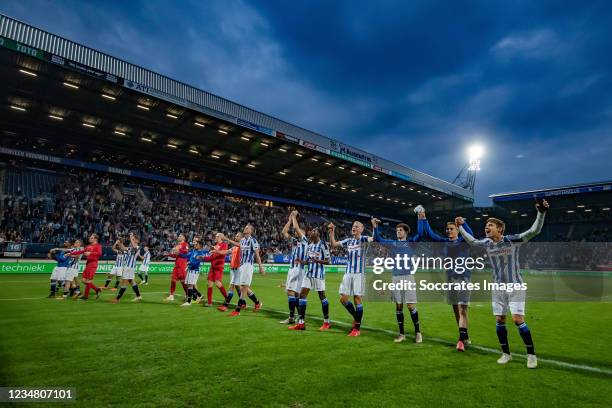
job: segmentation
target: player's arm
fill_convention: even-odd
[[[221,234],[221,239],[230,243],[237,246],[240,246],[240,243],[236,241],[232,240],[224,235],[225,234]]]
[[[474,235],[472,230],[470,226],[468,225],[467,220],[466,222],[464,218],[464,222],[463,226],[466,231],[471,235],[473,236]]]
[[[298,215],[297,211],[293,211],[292,214],[291,220],[294,230],[300,239],[304,237],[305,235],[303,230],[301,229],[297,220],[297,215]]]
[[[473,237],[473,235],[467,232],[463,225],[466,221],[461,217],[456,217],[455,223],[458,227],[460,234],[469,245],[477,246],[481,247],[485,247],[489,241],[486,239],[479,240]]]
[[[536,236],[541,232],[544,222],[546,212],[549,208],[549,204],[545,199],[540,202],[536,203],[537,214],[536,219],[532,226],[528,230],[518,234],[518,238],[524,242],[526,242],[530,240]]]
[[[262,261],[261,262],[260,252],[259,248],[258,248],[254,250],[255,258],[256,261],[259,267],[259,273],[263,275],[265,275],[265,272]]]
[[[340,247],[342,246],[342,242],[340,242],[336,241],[335,234],[335,225],[332,223],[331,222],[328,226],[330,241],[331,248],[332,247]]]
[[[447,240],[433,230],[428,222],[425,215],[425,211],[422,211],[419,215],[419,217],[422,213],[424,218],[419,218],[418,223],[418,229],[422,229],[423,236],[427,236],[435,242],[442,242]],[[470,229],[468,234],[473,235],[472,231]]]
[[[381,237],[380,232],[378,226],[379,225],[381,221],[380,220],[376,218],[372,218],[371,221],[373,228],[373,241],[378,242],[385,243],[392,242],[392,240],[385,239]]]
[[[289,216],[288,219],[281,232],[283,237],[287,240],[291,239],[291,237],[289,233],[289,230],[293,221],[293,216],[294,212],[292,211]]]

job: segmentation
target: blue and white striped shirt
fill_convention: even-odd
[[[123,256],[123,266],[127,268],[134,268],[136,267],[136,263],[137,255],[140,251],[140,247],[137,247],[129,246]]]
[[[142,266],[149,266],[151,255],[149,250],[145,251],[143,255]]]
[[[241,265],[248,264],[253,264],[255,259],[255,251],[259,250],[260,246],[255,238],[250,236],[244,238],[240,240],[241,258]]]
[[[365,266],[364,253],[362,249],[363,243],[368,242],[368,236],[361,236],[358,238],[348,238],[339,242],[343,247],[347,248],[348,254],[348,260],[345,273],[349,273],[356,274],[365,272]]]
[[[503,236],[501,242],[496,242],[488,238],[482,240],[488,256],[490,260],[493,272],[493,281],[496,283],[524,283],[520,269],[519,260],[519,250],[524,241],[517,235]]]
[[[329,248],[325,242],[321,240],[316,243],[312,243],[308,244],[307,251],[307,258],[311,263],[308,264],[308,270],[306,274],[307,277],[314,278],[325,279],[325,265],[320,263],[312,263],[312,259],[313,260],[330,260],[330,252]]]
[[[485,249],[490,260],[493,271],[493,279],[495,283],[523,283],[519,262],[519,251],[521,246],[540,233],[544,222],[544,213],[537,212],[536,220],[530,229],[520,234],[506,235],[498,242],[488,238],[477,240],[470,234],[466,230],[462,225],[459,230],[466,241],[471,245],[482,247]]]
[[[123,252],[117,252],[115,264],[116,267],[122,267],[123,265],[123,259],[124,255]]]
[[[303,235],[300,239],[292,238],[292,250],[290,264],[290,268],[298,267],[302,268],[304,266],[300,263],[296,263],[295,260],[298,259],[302,260],[306,260],[309,246],[307,238]]]
[[[71,257],[70,268],[79,270],[79,263],[82,257],[82,254],[81,254],[74,257]],[[79,247],[71,249],[71,252],[75,251],[74,252],[82,250],[84,248]]]

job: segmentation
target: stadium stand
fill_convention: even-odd
[[[33,257],[44,256],[50,246],[61,245],[65,239],[84,238],[91,232],[97,232],[106,246],[110,245],[119,237],[125,237],[130,232],[135,232],[151,247],[153,254],[159,254],[171,248],[178,234],[183,232],[190,241],[196,236],[202,236],[208,246],[212,241],[214,232],[219,231],[230,234],[242,229],[247,222],[252,223],[258,229],[256,234],[264,251],[264,255],[288,253],[290,244],[282,238],[281,231],[287,219],[288,209],[245,198],[125,177],[60,167],[54,170],[28,166],[15,160],[4,164],[5,181],[0,234],[2,241],[25,241],[29,243],[27,255]],[[325,228],[325,224],[333,222],[338,226],[338,235],[348,235],[352,220],[338,215],[311,209],[299,209],[302,215],[301,222],[308,228]],[[367,225],[369,220],[361,219]]]

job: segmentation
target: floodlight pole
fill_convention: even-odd
[[[468,190],[472,193],[474,193],[475,186],[476,172],[480,170],[480,159],[471,159],[462,169],[456,177],[452,183]]]

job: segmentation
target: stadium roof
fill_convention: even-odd
[[[256,111],[28,25],[0,14],[0,70],[3,80],[0,86],[3,94],[1,112],[3,139],[36,141],[21,147],[60,156],[102,161],[112,165],[134,163],[136,159],[174,168],[188,167],[204,172],[208,181],[245,190],[317,202],[374,213],[398,215],[420,202],[433,210],[470,204],[473,200],[472,192],[421,172],[396,164],[361,150]]]
[[[600,182],[596,182],[570,185],[533,190],[494,194],[489,196],[494,202],[523,200],[537,198],[543,198],[555,196],[561,196],[581,194],[600,192],[608,192],[612,191],[612,181],[602,181]]]

